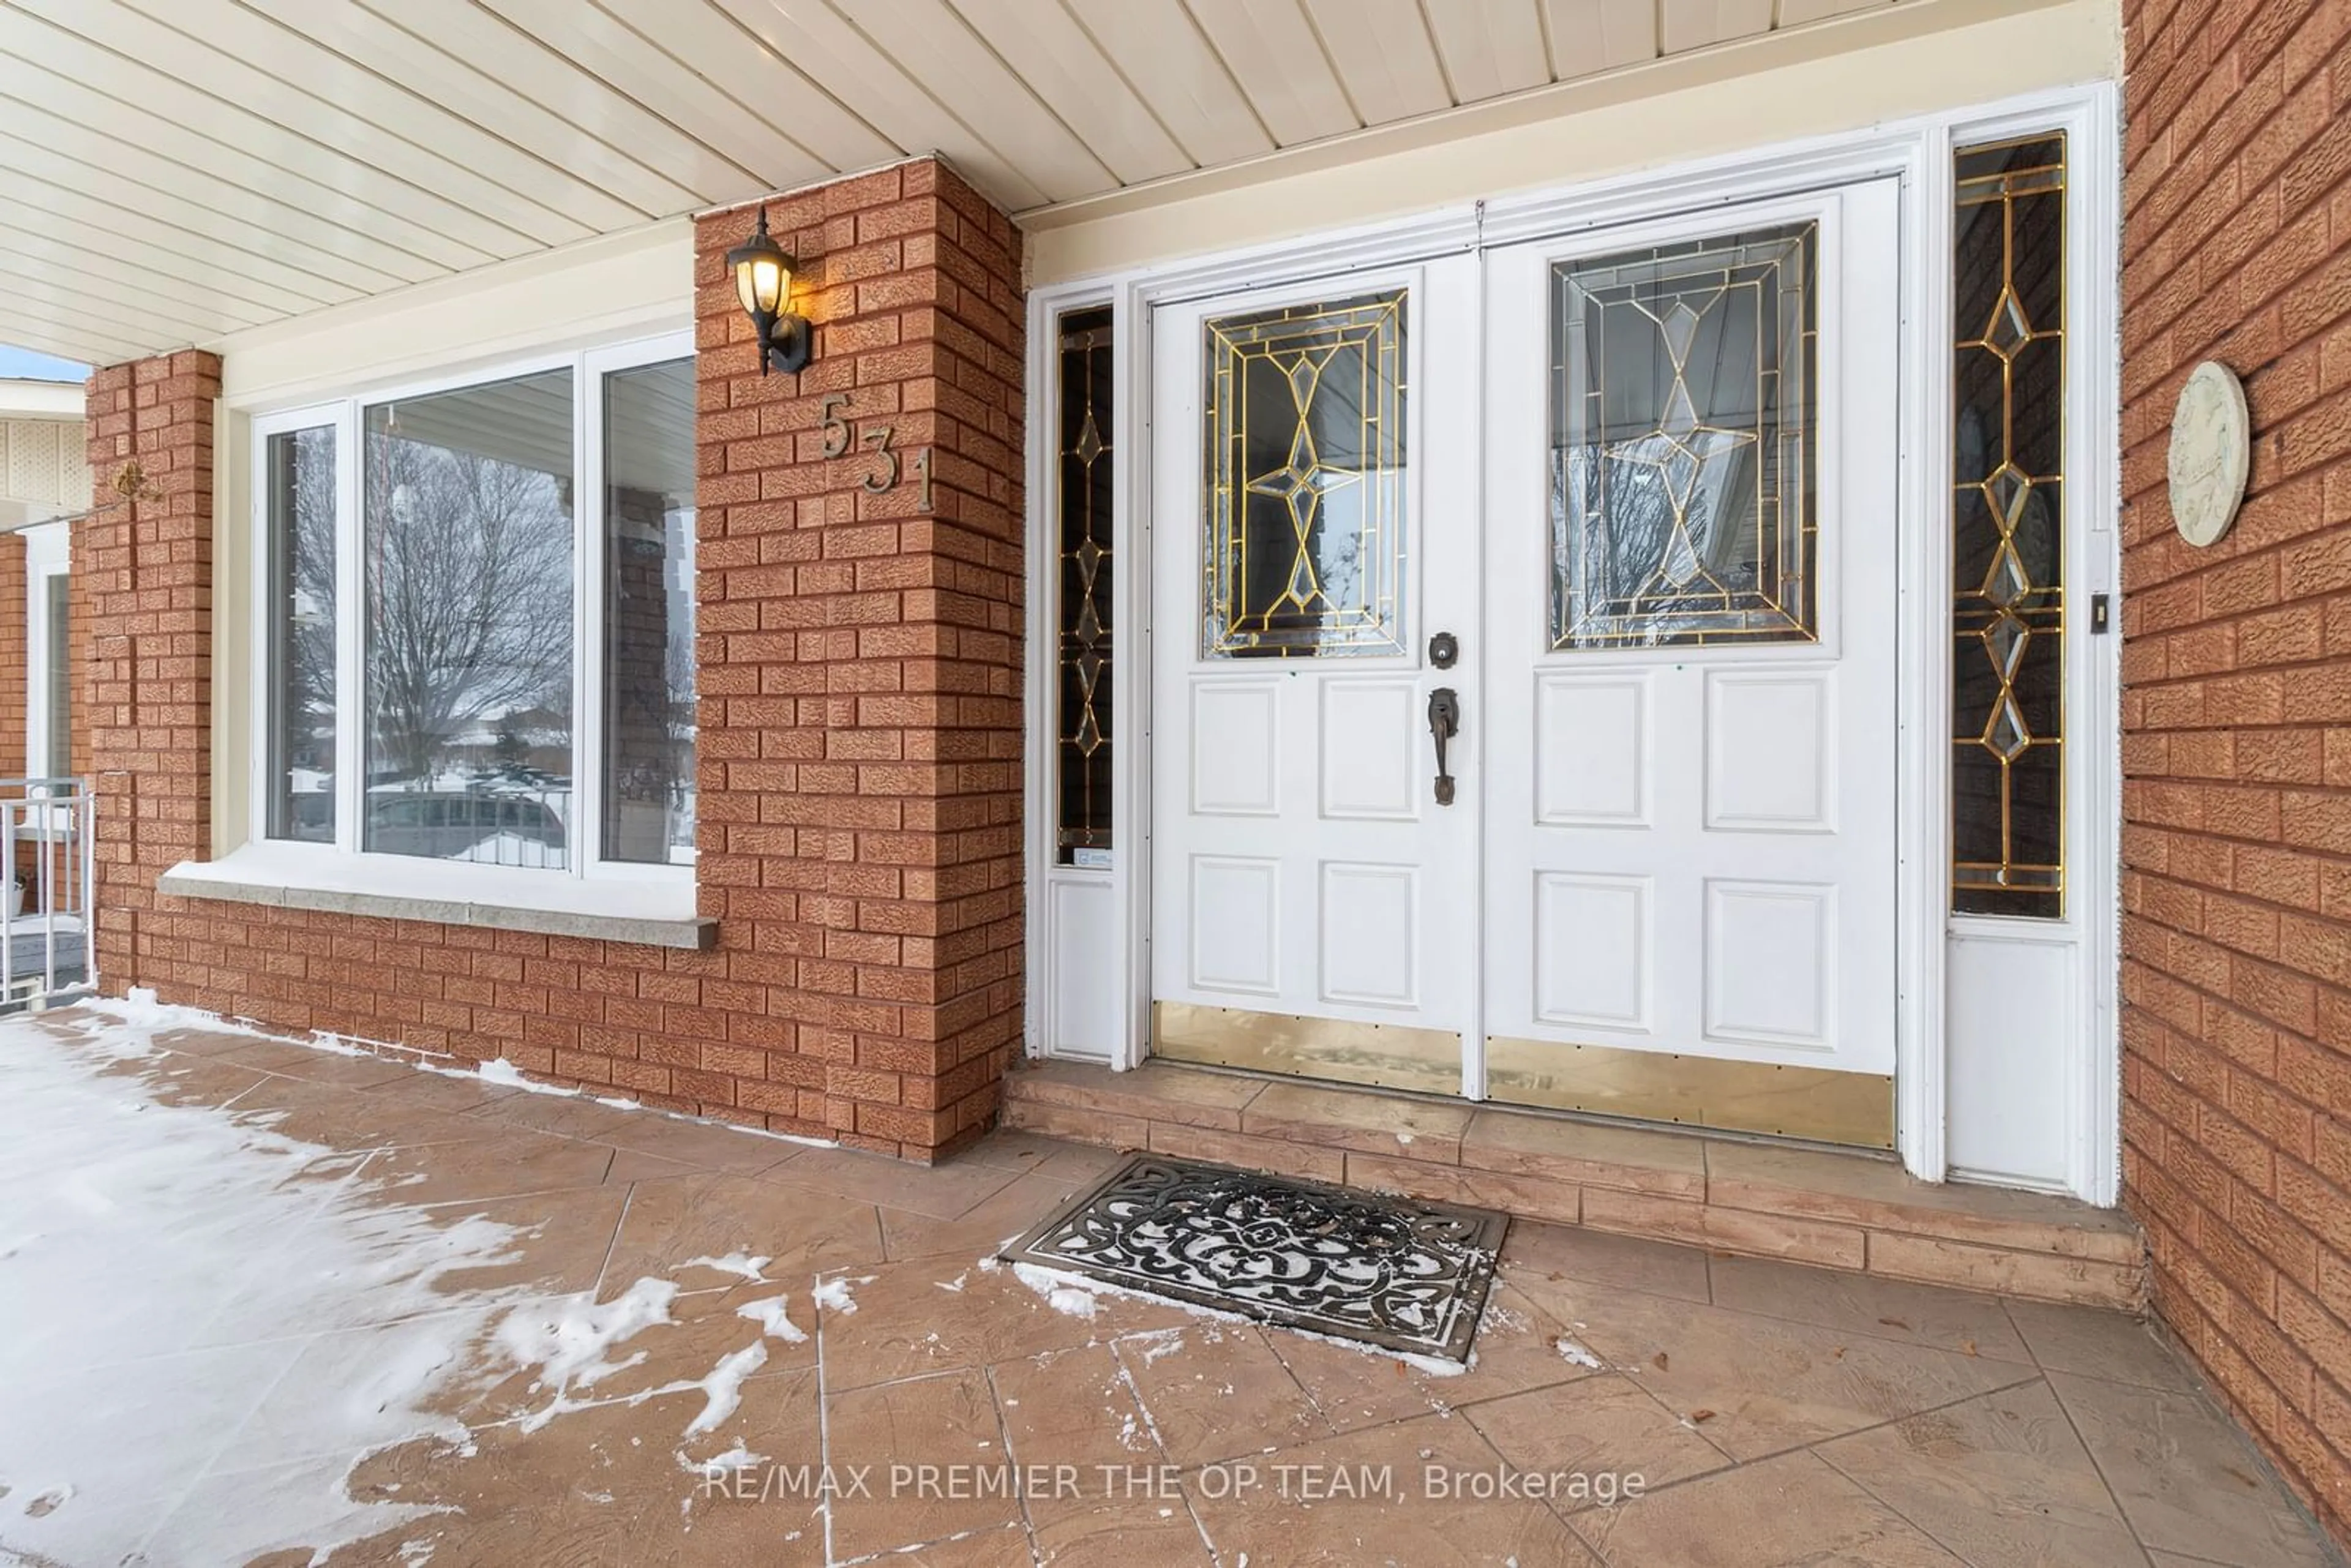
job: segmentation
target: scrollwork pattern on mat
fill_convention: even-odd
[[[1499,1216],[1144,1155],[1135,1159],[1085,1202],[1022,1245],[1025,1257],[1126,1286],[1208,1304],[1293,1326],[1446,1355],[1475,1323],[1499,1240]]]

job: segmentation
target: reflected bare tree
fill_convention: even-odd
[[[531,466],[371,430],[365,464],[366,674],[371,746],[371,768],[414,778],[438,767],[444,748],[461,729],[559,698],[568,732],[572,643],[572,526],[566,482]]]
[[[294,490],[289,567],[291,603],[287,632],[292,646],[281,667],[291,686],[287,709],[298,729],[287,738],[297,751],[307,751],[314,736],[331,731],[337,699],[335,685],[336,507],[334,434],[329,427],[296,432],[292,479]],[[331,749],[318,766],[332,767]]]

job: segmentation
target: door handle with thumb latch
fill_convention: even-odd
[[[1427,718],[1436,750],[1437,774],[1435,780],[1435,801],[1441,806],[1451,806],[1455,798],[1455,781],[1447,768],[1447,743],[1459,733],[1460,707],[1458,695],[1452,687],[1439,687],[1431,691],[1427,704]]]

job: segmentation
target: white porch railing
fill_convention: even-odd
[[[94,796],[86,779],[0,779],[0,909],[5,909],[5,941],[0,941],[0,1012],[42,1008],[54,1000],[91,990],[96,979],[90,925],[94,897]]]

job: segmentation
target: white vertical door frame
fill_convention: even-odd
[[[1489,893],[1491,818],[1489,810],[1495,754],[1489,741],[1497,664],[1491,657],[1491,615],[1488,590],[1489,421],[1492,291],[1482,236],[1484,204],[1475,209],[1479,235],[1473,248],[1477,262],[1470,269],[1471,361],[1467,370],[1473,434],[1463,501],[1474,521],[1477,553],[1468,569],[1473,623],[1460,635],[1463,651],[1459,685],[1462,688],[1468,784],[1459,804],[1473,813],[1469,832],[1468,917],[1472,924],[1461,1050],[1461,1095],[1466,1101],[1483,1102],[1487,1097],[1488,992],[1490,977],[1483,921]]]
[[[1075,281],[1030,296],[1029,685],[1033,705],[1050,661],[1051,580],[1036,570],[1036,535],[1052,525],[1040,484],[1040,391],[1051,385],[1038,348],[1058,309],[1106,296],[1114,303],[1117,626],[1112,685],[1122,737],[1113,753],[1121,995],[1127,1024],[1112,1065],[1132,1068],[1147,1054],[1150,1007],[1149,623],[1149,314],[1154,302],[1261,282],[1294,279],[1886,173],[1904,178],[1902,314],[1904,552],[1900,607],[1903,716],[1897,1128],[1906,1167],[1928,1181],[1945,1176],[1945,945],[1949,917],[1949,385],[1952,145],[2007,131],[2065,129],[2069,137],[2069,341],[2102,350],[2068,352],[2068,395],[2074,416],[2067,447],[2074,594],[2116,589],[2117,438],[2118,95],[2113,82],[2099,82],[1810,140]],[[2091,1203],[2115,1202],[2119,1169],[2119,1051],[2116,1025],[2119,810],[2118,635],[2096,640],[2078,632],[2068,658],[2072,905],[2081,922],[2079,1059],[2069,1071],[2074,1148],[2069,1186]],[[1050,758],[1029,746],[1031,816],[1049,805]],[[1031,997],[1050,991],[1050,956],[1038,946],[1031,915]],[[1044,886],[1031,826],[1031,907]],[[1484,772],[1483,739],[1470,746]]]
[[[1152,1014],[1151,876],[1154,838],[1149,787],[1153,763],[1150,695],[1154,658],[1152,537],[1147,519],[1152,472],[1149,398],[1154,371],[1148,301],[1138,279],[1130,281],[1114,296],[1113,326],[1113,434],[1114,494],[1113,526],[1113,638],[1124,637],[1113,643],[1112,676],[1114,721],[1127,738],[1113,751],[1113,898],[1118,909],[1118,990],[1126,1028],[1113,1043],[1112,1065],[1121,1071],[1139,1067],[1149,1054]]]
[[[2121,901],[2122,759],[2121,755],[2121,307],[2122,159],[2118,93],[2105,84],[2074,111],[2068,148],[2068,290],[2075,312],[2068,324],[2069,345],[2090,345],[2068,356],[2067,404],[2074,413],[2067,449],[2074,536],[2090,591],[2110,594],[2109,631],[2103,636],[2075,635],[2065,720],[2086,744],[2075,746],[2067,788],[2079,804],[2073,816],[2085,876],[2072,893],[2084,929],[2077,967],[2086,1027],[2075,1032],[2082,1054],[2071,1076],[2076,1099],[2066,1119],[2078,1132],[2069,1163],[2068,1186],[2086,1201],[2105,1207],[2120,1203],[2122,1174],[2122,1097],[2118,1000]]]
[[[1897,568],[1897,904],[1896,1117],[1897,1146],[1907,1170],[1919,1179],[1940,1183],[1947,1175],[1946,925],[1950,895],[1950,483],[1949,479],[1951,232],[1949,144],[1939,125],[1922,126],[1905,159],[1900,246],[1897,486],[1902,520]]]

